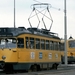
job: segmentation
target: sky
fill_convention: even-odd
[[[58,33],[58,34],[60,38],[64,38],[64,0],[15,0],[15,10],[16,8],[15,13],[15,23],[16,27],[18,27],[22,26],[26,28],[30,27],[28,20],[29,17],[33,9],[32,9],[31,5],[33,4],[40,3],[38,2],[43,3],[47,3],[51,4],[51,8],[50,6],[49,10],[51,14],[52,20],[53,18],[53,23],[51,28],[51,32]],[[14,27],[14,9],[13,11],[14,5],[14,0],[0,0],[0,27]],[[75,31],[74,33],[75,29],[75,0],[66,0],[67,4],[66,2],[67,8],[66,8],[67,10],[67,14],[66,12],[67,16],[67,37],[68,39],[71,35],[74,39],[75,37]],[[37,27],[38,23],[37,19],[34,19],[37,17],[33,17],[35,18],[31,19],[32,25],[33,27]],[[49,29],[50,26],[50,22],[52,22],[46,19],[45,20],[45,21],[47,29]],[[43,27],[42,23],[41,22],[40,27]],[[40,13],[39,17],[41,15]],[[48,17],[48,12],[47,15]],[[61,10],[58,10],[59,9]],[[34,12],[33,13],[34,15]]]

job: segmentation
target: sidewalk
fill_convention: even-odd
[[[75,64],[70,64],[64,65],[66,64],[60,64],[58,67],[58,69],[65,69],[63,68],[67,69],[71,68],[75,68]]]

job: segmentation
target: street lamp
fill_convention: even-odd
[[[67,67],[67,23],[66,10],[66,0],[64,0],[64,27],[65,31],[64,31],[65,43],[65,53],[64,51],[65,55],[65,64]]]
[[[15,27],[15,0],[14,1],[14,29]]]

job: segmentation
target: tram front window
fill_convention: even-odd
[[[17,42],[15,38],[1,38],[0,41],[0,48],[16,48],[17,46]]]
[[[71,40],[73,41],[69,41],[69,47],[71,48],[75,48],[75,40]]]

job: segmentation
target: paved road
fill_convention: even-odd
[[[64,65],[60,65],[57,70],[53,70],[45,71],[35,72],[23,73],[10,74],[6,74],[2,73],[4,74],[0,73],[0,75],[75,75],[75,64],[71,64],[67,66]]]

